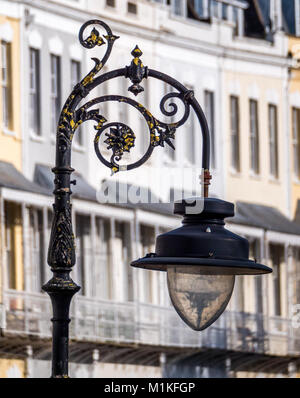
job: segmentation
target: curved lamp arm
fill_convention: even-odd
[[[68,341],[69,307],[73,296],[80,288],[70,277],[69,273],[75,264],[75,247],[71,216],[71,205],[70,201],[71,191],[71,175],[74,170],[71,166],[71,151],[72,141],[77,128],[83,123],[89,120],[96,121],[95,127],[96,132],[94,143],[96,153],[101,162],[115,173],[124,170],[130,170],[140,166],[147,161],[156,147],[168,145],[175,150],[173,142],[175,135],[176,129],[183,125],[189,117],[191,106],[196,114],[200,124],[203,138],[202,159],[202,167],[204,171],[204,196],[208,197],[208,187],[210,179],[209,166],[210,146],[209,131],[206,119],[201,107],[195,98],[193,92],[171,77],[160,72],[145,67],[140,58],[143,52],[136,46],[132,52],[133,59],[130,66],[109,72],[96,77],[108,60],[115,42],[118,38],[104,22],[97,20],[92,20],[85,23],[81,28],[79,34],[79,42],[88,49],[107,44],[106,51],[101,61],[97,58],[92,58],[95,64],[92,70],[76,85],[66,101],[59,118],[56,141],[56,165],[53,169],[55,176],[54,182],[55,186],[54,193],[55,197],[54,212],[48,255],[48,262],[53,273],[53,278],[42,287],[50,296],[53,308],[53,344],[52,377],[68,377]],[[143,105],[129,97],[117,95],[107,95],[95,98],[78,107],[79,103],[96,87],[109,80],[122,76],[129,79],[132,84],[128,90],[136,95],[145,90],[140,84],[145,78],[152,77],[168,84],[178,91],[165,94],[160,103],[160,109],[163,115],[169,117],[176,116],[178,109],[177,104],[173,102],[168,104],[169,110],[165,109],[167,101],[176,98],[180,100],[184,107],[184,114],[180,120],[170,123],[163,122],[153,116]],[[132,129],[124,123],[116,122],[107,122],[105,115],[101,115],[99,109],[89,109],[94,106],[109,101],[116,101],[128,104],[137,110],[145,119],[150,137],[148,150],[138,161],[124,166],[119,164],[125,152],[129,152],[135,144],[136,137]],[[104,136],[107,149],[112,151],[110,161],[106,160],[101,153],[100,139]],[[97,29],[93,28],[89,36],[84,38],[84,32],[90,25],[99,25],[107,32],[102,38]]]

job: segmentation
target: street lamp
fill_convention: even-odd
[[[203,330],[212,324],[224,311],[230,299],[234,287],[235,275],[252,275],[268,273],[271,269],[248,259],[249,255],[249,245],[247,240],[225,229],[224,218],[234,216],[234,204],[217,199],[204,197],[175,203],[174,213],[183,215],[183,226],[179,228],[158,236],[156,242],[156,253],[150,253],[143,258],[132,262],[133,266],[152,270],[167,271],[168,288],[171,300],[180,317],[194,330]],[[200,213],[192,211],[196,208],[203,209]]]
[[[107,62],[118,36],[114,35],[108,25],[99,20],[90,20],[81,27],[79,34],[79,42],[86,48],[90,49],[98,46],[107,45],[103,59],[92,58],[95,64],[93,68],[74,88],[63,107],[58,124],[56,142],[56,165],[53,169],[55,189],[54,213],[48,255],[48,262],[54,275],[43,287],[51,299],[53,310],[52,377],[68,377],[69,309],[72,297],[81,289],[70,277],[70,272],[75,263],[75,249],[70,200],[73,168],[71,166],[71,152],[72,140],[77,128],[83,123],[92,120],[96,122],[94,144],[96,153],[101,162],[111,169],[112,173],[137,168],[147,161],[156,147],[168,145],[175,150],[172,141],[175,137],[176,130],[186,122],[192,108],[196,115],[200,124],[203,138],[202,158],[204,198],[196,198],[175,203],[175,213],[184,215],[183,227],[157,237],[156,254],[150,254],[143,258],[133,262],[132,266],[156,270],[167,271],[170,297],[178,313],[193,329],[201,330],[213,323],[224,310],[230,298],[234,284],[235,274],[259,274],[271,272],[269,268],[248,259],[248,241],[224,229],[224,218],[234,215],[233,204],[216,199],[208,198],[208,188],[211,177],[209,171],[209,156],[210,150],[208,125],[202,110],[193,92],[168,75],[145,67],[140,58],[143,52],[136,46],[132,52],[133,60],[129,66],[96,76]],[[141,104],[131,98],[118,95],[106,95],[95,98],[79,106],[80,102],[96,87],[107,81],[119,77],[128,78],[132,83],[128,89],[136,96],[144,90],[140,83],[145,79],[151,77],[169,84],[177,91],[166,94],[160,102],[160,109],[165,116],[174,117],[179,109],[175,103],[169,103],[170,110],[166,110],[166,102],[171,99],[180,100],[184,107],[184,113],[179,121],[168,124],[157,119]],[[119,163],[125,152],[130,152],[135,144],[136,137],[132,129],[124,123],[116,122],[108,122],[100,110],[90,108],[109,101],[125,103],[136,109],[144,118],[147,124],[149,136],[149,146],[142,158],[131,164],[123,165]],[[101,154],[100,139],[105,137],[103,142],[112,153],[109,161]],[[94,26],[100,25],[106,33],[102,36]],[[84,33],[89,26],[94,27],[85,39]]]

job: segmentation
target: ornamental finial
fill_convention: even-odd
[[[127,73],[126,77],[127,77],[132,81],[133,85],[129,87],[128,91],[132,92],[135,96],[144,91],[144,89],[139,83],[145,78],[147,78],[148,72],[148,68],[144,66],[140,58],[141,57],[143,53],[139,48],[137,45],[134,48],[131,53],[134,58],[131,63],[131,65],[127,67]]]

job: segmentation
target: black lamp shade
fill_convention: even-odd
[[[250,275],[263,274],[273,272],[270,268],[249,259],[249,245],[248,240],[229,231],[225,227],[224,218],[234,216],[234,204],[214,198],[195,198],[194,201],[188,200],[175,203],[174,210],[174,214],[180,214],[184,216],[183,223],[181,227],[158,236],[156,240],[156,252],[148,254],[144,257],[132,262],[131,266],[153,270],[166,271],[168,266],[184,265],[189,266],[201,266],[201,274],[216,275]],[[193,208],[202,208],[201,213],[190,214]]]

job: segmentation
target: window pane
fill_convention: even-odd
[[[142,250],[142,257],[149,253],[154,252],[155,246],[155,232],[154,228],[149,226],[141,225],[140,228],[140,235]],[[154,285],[153,287],[154,280],[154,276],[152,271],[142,270],[144,271],[143,276],[143,287],[142,285],[143,293],[143,300],[149,303],[153,302],[154,296],[153,298],[153,293]]]
[[[30,128],[35,134],[39,135],[41,134],[40,127],[40,83],[39,78],[40,80],[39,73],[39,51],[35,49],[31,49],[29,54],[30,58],[30,67],[29,72],[30,76],[29,95],[30,98],[29,103],[29,124]]]
[[[11,75],[11,47],[10,43],[3,41],[1,43],[1,59],[2,75],[1,79],[2,97],[2,119],[4,127],[9,129],[13,129],[12,122],[12,91],[11,82],[12,84]]]
[[[282,265],[284,258],[284,251],[283,246],[272,244],[270,244],[270,257],[272,262],[272,266],[273,272],[272,271],[273,287],[273,305],[274,316],[278,316],[282,315],[281,296],[281,271]]]
[[[81,74],[81,66],[80,62],[72,60],[71,63],[71,90],[73,90],[76,85],[80,82]],[[81,146],[83,145],[83,129],[80,125],[76,130],[75,134],[74,135],[74,142]]]
[[[300,176],[300,149],[299,145],[300,141],[299,139],[300,131],[299,132],[300,126],[299,120],[300,116],[300,109],[294,108],[292,110],[292,121],[293,135],[292,139],[293,143],[293,157],[294,173],[295,175],[299,180]]]
[[[289,33],[294,34],[296,34],[297,30],[296,25],[296,13],[295,0],[285,0],[281,2],[282,6],[282,10],[284,21],[285,28],[287,29]]]
[[[194,0],[193,3],[194,8],[197,13],[199,16],[203,16],[203,0]]]
[[[12,289],[23,288],[23,286],[20,286],[20,282],[17,277],[17,273],[19,270],[20,265],[19,256],[22,252],[21,246],[20,235],[19,233],[21,224],[21,206],[17,205],[12,202],[5,202],[4,206],[5,220],[5,254],[4,252],[5,260],[5,266],[6,286],[8,289]]]
[[[111,269],[110,242],[110,224],[109,220],[105,220],[101,218],[96,218],[96,226],[95,249],[95,261],[93,269],[93,285],[94,283],[93,292],[93,296],[99,297],[103,299],[112,299],[112,288],[111,284],[112,280]]]
[[[42,211],[34,208],[29,208],[29,231],[28,240],[29,248],[28,248],[30,259],[29,259],[32,269],[32,274],[30,275],[31,283],[31,287],[32,291],[39,292],[41,291],[41,287],[46,281],[45,269],[46,265],[44,262],[44,243],[43,222],[43,218]]]
[[[216,0],[212,0],[211,3],[211,15],[214,17],[218,18],[219,16],[219,5],[217,1]]]
[[[122,269],[126,270],[127,283],[123,287],[125,292],[125,296],[126,300],[131,301],[133,300],[133,290],[132,267],[130,266],[131,258],[131,251],[130,228],[130,224],[123,222],[115,222],[115,230],[114,251],[115,259],[118,263],[118,267],[121,264]]]
[[[240,164],[239,141],[239,100],[236,96],[231,96],[230,99],[230,104],[231,126],[231,164],[235,171],[240,171]]]
[[[91,275],[90,273],[92,261],[92,242],[90,234],[91,230],[90,221],[90,216],[80,215],[76,214],[76,269],[74,268],[75,273],[76,271],[76,281],[81,287],[80,294],[91,296],[90,283],[90,279]]]
[[[256,100],[250,100],[250,163],[251,169],[254,173],[258,174],[259,172],[259,143],[258,120],[258,104]]]
[[[195,115],[193,110],[191,110],[190,114],[185,126],[185,132],[183,138],[185,145],[185,157],[188,162],[192,164],[196,164],[195,153]],[[185,86],[190,90],[193,91],[193,87],[189,86]]]
[[[173,0],[172,5],[173,13],[177,15],[183,15],[184,11],[183,10],[184,0]]]
[[[51,55],[51,133],[55,135],[60,112],[61,103],[60,105],[61,88],[60,64],[60,56]]]
[[[137,14],[137,5],[134,3],[128,3],[128,13]]]
[[[212,168],[216,168],[215,151],[215,131],[214,110],[214,93],[211,91],[205,91],[205,113],[207,120],[210,134],[211,142],[211,164]]]
[[[255,295],[256,313],[263,313],[263,298],[262,283],[262,279],[260,275],[254,277],[255,283]],[[259,239],[248,238],[250,244],[249,247],[249,258],[253,260],[254,261],[260,261],[260,243]]]
[[[238,35],[239,26],[237,25],[239,25],[238,16],[238,9],[237,7],[233,7],[232,9],[233,15],[233,21],[235,25],[234,32],[235,35]]]
[[[276,178],[278,177],[278,148],[277,127],[277,107],[273,105],[269,105],[269,136],[270,158],[270,174]]]
[[[115,0],[106,0],[106,5],[110,7],[115,7]]]
[[[222,18],[223,20],[227,20],[228,18],[228,5],[224,3],[222,3]]]

